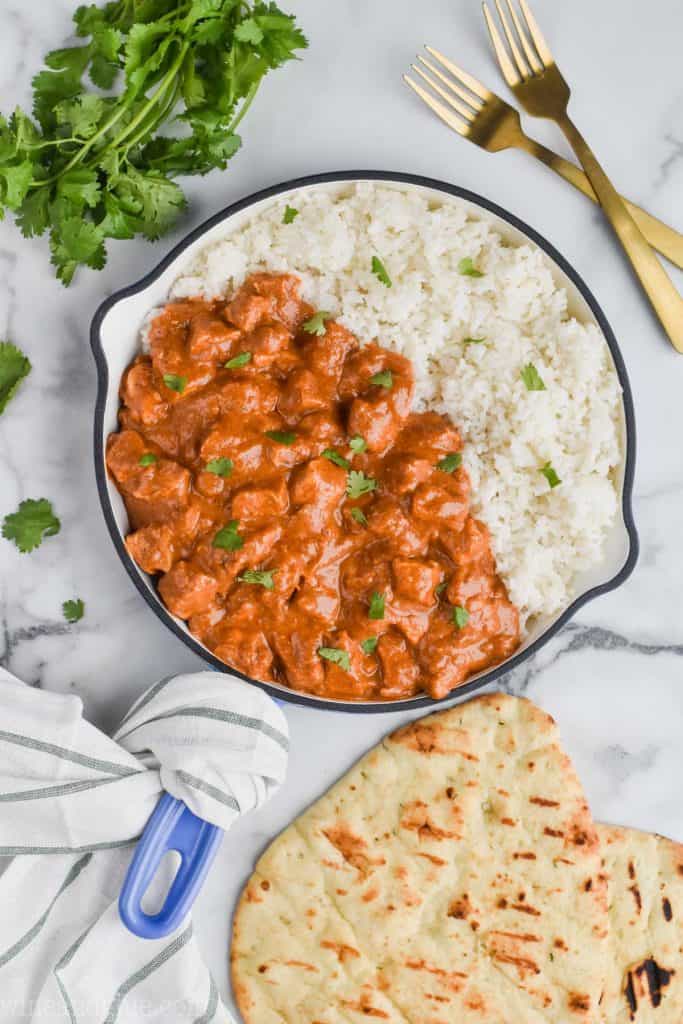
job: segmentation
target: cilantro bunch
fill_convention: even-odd
[[[187,202],[174,177],[183,174],[205,174],[215,168],[223,169],[242,143],[236,129],[249,107],[265,74],[293,58],[308,43],[292,17],[273,4],[240,0],[116,0],[103,5],[80,6],[74,16],[76,32],[86,43],[48,53],[44,69],[33,78],[33,119],[18,108],[8,120],[0,115],[0,218],[9,208],[26,237],[49,233],[52,262],[61,281],[68,285],[80,263],[100,270],[106,262],[105,238],[128,239],[140,234],[153,240],[169,230]]]

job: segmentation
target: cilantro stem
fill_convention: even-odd
[[[261,82],[261,76],[257,81],[252,84],[245,97],[243,103],[239,112],[227,128],[227,134],[232,134],[247,112],[256,94]]]
[[[184,60],[189,47],[187,44],[183,44],[177,58],[163,77],[156,90],[145,104],[112,142],[107,145],[98,155],[98,162],[101,162],[102,153],[118,148],[132,130],[136,128],[144,118],[154,107],[161,96],[165,93],[169,86],[175,82],[176,76]]]

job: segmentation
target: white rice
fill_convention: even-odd
[[[285,200],[278,198],[224,240],[207,246],[172,288],[173,297],[201,294],[211,297],[231,292],[253,270],[292,271],[302,276],[304,297],[316,307],[330,311],[363,341],[374,339],[412,359],[416,377],[416,409],[430,408],[448,413],[462,432],[473,489],[472,509],[490,528],[498,568],[528,629],[536,615],[551,616],[570,602],[578,573],[599,563],[618,504],[616,469],[622,462],[620,387],[607,345],[596,327],[567,315],[567,292],[554,282],[548,258],[534,244],[508,245],[485,216],[476,216],[458,199],[435,200],[423,193],[363,182],[335,195],[321,188],[288,195],[286,202],[300,212],[291,225],[282,223]],[[545,391],[528,391],[519,373],[532,362],[546,386]],[[371,256],[382,258],[393,284],[386,288],[371,271]],[[458,263],[467,256],[485,275],[478,279],[458,273]],[[540,469],[549,461],[563,483],[552,489]],[[465,337],[486,338],[482,344],[462,344]]]

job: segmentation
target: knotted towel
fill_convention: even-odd
[[[119,919],[117,901],[134,846],[164,789],[184,801],[196,815],[227,830],[238,817],[268,800],[285,778],[288,744],[287,724],[278,706],[259,689],[228,674],[203,672],[166,679],[149,688],[127,715],[112,740],[83,719],[81,699],[30,688],[0,668],[0,857],[13,857],[0,880],[0,1021],[5,1024],[229,1024],[232,1020],[193,940],[191,920],[163,940],[142,940],[129,933]]]

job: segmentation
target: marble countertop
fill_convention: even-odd
[[[506,690],[531,697],[557,718],[567,748],[575,760],[596,817],[683,838],[680,778],[683,765],[683,360],[668,346],[598,210],[522,153],[491,156],[449,133],[402,85],[400,76],[425,40],[439,47],[503,94],[476,0],[375,1],[341,0],[332,6],[312,0],[289,0],[312,44],[304,60],[269,77],[244,126],[245,145],[226,172],[184,182],[191,210],[173,234],[154,245],[141,241],[113,244],[105,272],[81,272],[67,291],[52,276],[44,240],[24,241],[9,219],[0,225],[0,337],[11,339],[30,355],[34,371],[0,422],[0,516],[28,497],[50,497],[62,522],[62,532],[29,556],[0,540],[0,662],[32,686],[80,694],[93,721],[109,730],[142,690],[164,674],[202,668],[200,661],[160,624],[129,581],[110,542],[99,508],[90,449],[96,376],[88,344],[88,322],[101,300],[151,267],[180,237],[217,209],[259,188],[303,174],[351,168],[404,170],[454,182],[489,197],[535,227],[559,249],[589,284],[613,326],[630,372],[639,430],[634,511],[643,549],[635,573],[622,588],[589,604],[540,654],[501,681]],[[637,0],[577,0],[572,4],[535,0],[534,8],[574,89],[573,115],[624,194],[683,230],[683,83],[680,72],[683,7],[678,0],[658,0],[647,9]],[[288,706],[292,743],[289,784],[266,809],[240,822],[228,838],[198,904],[197,926],[206,958],[226,993],[229,920],[237,893],[263,845],[367,748],[407,716],[335,714]],[[69,30],[72,0],[33,5],[1,0],[0,89],[3,113],[29,101],[29,82],[45,51],[61,44]],[[61,603],[75,595],[86,600],[86,617],[74,628],[63,623]],[[557,130],[536,121],[533,131],[566,153]]]

